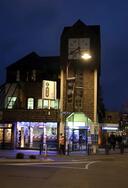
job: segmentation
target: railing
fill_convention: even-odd
[[[123,154],[127,153],[128,155],[128,143],[124,144],[123,142],[119,145],[121,146],[117,145],[116,146],[113,150],[112,146],[108,145],[107,144],[104,148],[103,146],[102,148],[97,145],[89,144],[87,146],[85,150],[84,147],[81,151],[81,149],[77,150],[73,150],[72,147],[71,143],[70,145],[69,143],[66,149],[65,147],[65,151],[66,155],[72,155],[76,153],[82,155],[80,154],[85,155],[106,155],[119,154]]]

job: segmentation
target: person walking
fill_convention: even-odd
[[[116,136],[112,133],[111,132],[110,138],[110,142],[111,146],[115,152],[116,140]]]
[[[118,147],[120,148],[123,140],[122,137],[122,135],[120,134],[118,135],[117,136]]]

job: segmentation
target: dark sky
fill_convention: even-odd
[[[79,19],[88,25],[101,25],[101,40],[102,52],[101,50],[102,58],[102,70],[101,77],[104,102],[106,107],[111,110],[120,110],[121,106],[126,102],[128,102],[128,55],[128,0],[66,0],[0,0],[0,70],[0,84],[4,83],[5,77],[5,67],[33,51],[37,52],[37,54],[41,56],[54,55],[59,55],[59,48],[60,36],[64,27],[72,25]]]

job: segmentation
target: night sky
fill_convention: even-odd
[[[80,0],[0,0],[0,70],[0,84],[4,83],[5,79],[5,67],[16,61],[26,55],[34,51],[41,56],[50,56],[59,55],[60,36],[64,27],[72,25],[79,19],[88,25],[101,25],[101,40],[102,52],[101,50],[102,58],[102,70],[101,74],[102,88],[103,97],[105,105],[108,110],[120,110],[123,104],[127,102],[128,104],[128,80],[127,76],[128,70],[128,0]]]

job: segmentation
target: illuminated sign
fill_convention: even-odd
[[[56,99],[56,83],[57,82],[53,81],[44,80],[43,83],[42,94],[42,98],[47,99]]]

